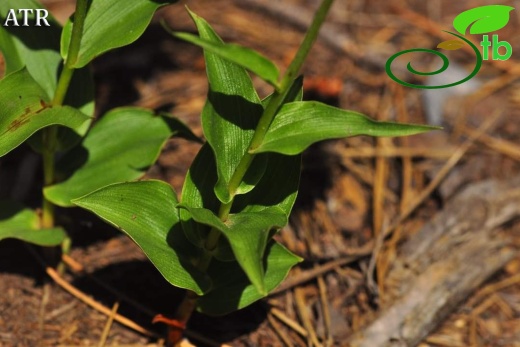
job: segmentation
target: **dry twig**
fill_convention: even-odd
[[[269,323],[277,335],[283,342],[287,347],[293,347],[293,345],[290,339],[283,331],[280,326],[273,317],[273,315],[272,314],[268,314],[267,318]]]
[[[270,309],[270,314],[278,319],[292,329],[302,336],[307,338],[308,334],[307,331],[299,324],[297,322],[290,318],[281,311],[275,308]]]
[[[320,347],[322,346],[319,341],[313,325],[312,320],[308,311],[308,306],[306,302],[304,290],[303,288],[295,288],[294,292],[295,294],[295,301],[297,309],[304,326],[308,334],[308,340],[311,346]]]
[[[290,278],[283,282],[280,286],[270,293],[270,296],[283,292],[289,289],[297,286],[306,282],[314,279],[322,274],[333,270],[338,267],[346,265],[354,262],[366,256],[371,254],[373,247],[369,245],[360,249],[357,255],[350,256],[332,261],[320,266],[316,267],[313,269],[294,276]]]
[[[98,347],[105,347],[107,339],[111,329],[113,321],[119,307],[119,302],[115,302],[113,306],[111,312],[111,313],[104,328],[98,344]]]

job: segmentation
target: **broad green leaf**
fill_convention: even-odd
[[[56,88],[58,71],[61,61],[61,57],[59,51],[59,46],[61,27],[50,14],[46,19],[50,25],[49,27],[45,26],[37,27],[33,25],[36,13],[28,14],[30,27],[16,26],[0,26],[0,50],[4,56],[6,67],[6,75],[19,70],[25,66],[29,72],[40,86],[45,90],[48,99],[52,97]],[[15,9],[16,14],[18,9],[38,9],[44,7],[37,2],[32,0],[2,0],[0,3],[0,16],[2,23],[10,9]],[[21,13],[18,17],[19,25],[22,21]]]
[[[216,197],[213,189],[217,180],[217,176],[214,155],[209,145],[206,143],[202,147],[193,162],[186,176],[182,192],[181,201],[183,204],[194,208],[205,208],[217,214],[220,205],[220,201]],[[195,245],[200,248],[204,248],[205,242],[210,229],[207,225],[195,222],[187,210],[181,208],[180,215],[183,229],[187,238]],[[217,249],[213,251],[213,256],[222,261],[234,261],[235,257],[226,238],[220,238],[218,242]]]
[[[63,174],[73,174],[63,182],[46,188],[43,191],[47,199],[60,206],[67,207],[73,206],[71,200],[82,196],[102,187],[113,183],[134,180],[144,175],[146,169],[155,162],[165,141],[174,133],[180,129],[184,131],[185,126],[180,124],[177,120],[163,116],[156,115],[150,110],[129,107],[112,110],[98,121],[87,135],[82,144],[69,152],[58,162],[58,169]]]
[[[237,213],[243,211],[251,212],[261,210],[267,207],[276,206],[282,209],[288,216],[296,198],[300,176],[301,162],[300,156],[285,156],[273,153],[266,153],[268,160],[265,173],[253,190],[248,193],[236,196],[232,212]],[[209,145],[205,144],[200,150],[186,176],[181,199],[182,203],[188,206],[196,208],[206,208],[217,214],[220,204],[212,188],[217,183],[217,176],[214,155]],[[194,222],[188,212],[181,209],[180,213],[184,231],[189,240],[200,248],[204,247],[204,242],[209,231],[207,226]],[[236,260],[226,238],[220,238],[218,247],[215,254],[216,258],[222,261]],[[301,100],[303,79],[300,75],[294,82],[285,100],[290,101]],[[267,104],[269,96],[261,102]]]
[[[52,246],[59,245],[65,239],[66,235],[62,228],[58,228],[40,229],[40,221],[36,212],[14,201],[0,201],[0,240],[8,238],[13,238],[43,246]]]
[[[468,28],[471,26],[470,30],[470,34],[484,34],[498,30],[506,26],[509,20],[509,12],[515,8],[503,5],[487,5],[474,8],[461,13],[453,20],[453,25],[456,30],[463,35],[465,35]]]
[[[110,0],[90,0],[88,10],[84,25],[83,34],[78,59],[74,62],[73,66],[77,68],[83,67],[96,57],[109,50],[127,45],[138,39],[143,33],[150,22],[155,11],[159,8],[168,4],[176,2],[176,0],[127,0],[123,2]],[[61,56],[66,60],[74,21],[70,20],[65,25],[61,39]]]
[[[361,135],[378,136],[400,136],[411,135],[433,130],[440,128],[431,126],[375,121],[357,112],[340,109],[317,102],[292,102],[284,105],[274,119],[262,143],[253,153],[274,152],[291,155],[300,153],[313,143],[323,140]]]
[[[50,26],[33,27],[35,12],[28,15],[31,26],[27,27],[19,26],[0,26],[0,50],[4,57],[6,65],[6,75],[18,70],[25,66],[31,75],[46,93],[46,100],[51,100],[54,95],[61,67],[62,59],[60,53],[60,45],[61,27],[50,13],[46,19]],[[64,104],[78,109],[88,116],[93,116],[94,110],[94,87],[90,69],[86,68],[75,71]],[[58,128],[57,149],[69,149],[83,137],[91,124],[90,120],[74,131],[63,127]],[[4,18],[10,9],[40,9],[44,7],[34,0],[2,0],[0,4],[0,18]],[[41,130],[28,139],[28,143],[37,151],[41,152],[42,146],[42,134]],[[21,25],[22,17],[17,20]]]
[[[51,125],[62,125],[74,129],[81,128],[84,123],[90,121],[90,117],[69,106],[53,106],[48,103],[49,101],[45,92],[30,75],[25,68],[16,72],[12,73],[0,81],[0,103],[2,107],[0,110],[0,156],[4,155],[22,143],[30,136],[38,130]]]
[[[0,26],[0,50],[4,58],[6,66],[6,75],[19,70],[25,66],[30,74],[46,93],[46,100],[52,100],[56,88],[62,60],[60,53],[60,43],[61,27],[49,12],[47,19],[50,26],[32,26],[27,27],[19,26]],[[94,111],[94,89],[90,69],[83,69],[75,72],[64,104],[77,108],[88,116],[92,116]],[[0,18],[5,18],[9,9],[40,9],[44,6],[33,0],[1,0],[0,5]],[[90,123],[86,123],[82,129],[76,129],[81,135],[85,134]],[[29,15],[29,23],[34,23],[35,12]]]
[[[255,74],[259,77],[278,89],[278,81],[279,73],[278,69],[274,63],[254,50],[234,44],[224,44],[199,38],[199,37],[189,33],[175,32],[173,35],[178,38],[187,41],[200,47],[207,51],[215,54],[222,58],[241,66]]]
[[[261,211],[269,207],[276,207],[284,211],[285,215],[289,216],[297,195],[301,168],[301,155],[287,156],[274,153],[266,153],[269,159],[264,175],[251,192],[236,197],[233,206],[232,213]],[[216,172],[213,153],[206,143],[198,153],[185,179],[181,200],[182,204],[194,208],[206,208],[217,214],[220,204],[212,189],[216,181]],[[203,224],[195,222],[188,211],[181,209],[180,214],[186,237],[195,245],[202,248],[210,228]],[[218,246],[214,256],[221,261],[233,261],[235,257],[226,238],[220,238]]]
[[[197,309],[201,312],[212,315],[222,315],[245,307],[264,297],[248,279],[237,263],[222,262],[213,260],[208,271],[213,280],[213,289],[197,301],[198,305]],[[264,277],[266,292],[274,290],[285,278],[292,267],[302,260],[302,259],[293,254],[278,243],[273,241],[268,246],[263,260],[266,265]]]
[[[288,218],[297,196],[301,170],[301,155],[296,155],[288,156],[275,153],[264,153],[268,158],[268,162],[264,174],[253,190],[247,194],[237,196],[234,201],[232,211],[230,212],[237,213],[243,211],[253,212],[262,210],[268,207],[277,207],[284,211]],[[293,83],[285,99],[284,103],[296,101],[301,101],[303,96],[303,77],[299,76]],[[270,96],[261,101],[265,105],[268,103]]]
[[[214,154],[207,143],[202,146],[194,160],[185,178],[181,196],[181,204],[195,208],[206,208],[217,214],[220,204],[219,200],[215,196],[213,188],[216,184],[217,178]],[[203,248],[209,229],[206,225],[196,223],[192,220],[191,215],[187,210],[181,209],[180,216],[183,228],[187,238],[195,245],[200,248]]]
[[[276,207],[282,210],[288,218],[297,196],[301,169],[301,155],[288,156],[275,153],[268,153],[269,158],[266,172],[260,181],[250,193],[243,195],[237,196],[233,204],[232,213],[261,211],[269,207]]]
[[[94,112],[94,87],[92,75],[88,66],[84,68],[75,70],[68,92],[63,104],[72,106],[78,109],[88,116],[93,116]],[[58,128],[57,137],[56,150],[61,151],[68,150],[78,144],[85,135],[92,124],[93,118],[92,118],[74,131],[68,128],[62,127]],[[37,152],[41,153],[43,148],[43,131],[39,131],[28,139],[28,143]]]
[[[263,109],[247,71],[241,67],[206,50],[204,53],[209,84],[208,99],[202,113],[202,124],[205,135],[215,154],[218,178],[215,188],[216,196],[223,202],[229,202],[232,198],[229,191],[229,182],[241,159],[246,152]],[[239,188],[237,194],[244,194],[253,189],[255,184],[264,172],[266,163],[265,158],[259,157],[250,168],[250,172]],[[200,38],[222,46],[222,41],[205,20],[190,12],[199,32]]]
[[[179,207],[188,210],[192,217],[196,222],[204,224],[217,229],[223,233],[228,240],[235,255],[236,259],[250,280],[255,286],[259,293],[267,294],[263,279],[264,273],[263,258],[270,230],[274,228],[281,228],[287,224],[287,218],[284,212],[280,209],[276,207],[270,207],[258,212],[244,212],[236,214],[230,214],[225,222],[221,221],[212,211],[202,208],[191,208],[188,206],[180,205]]]
[[[143,251],[167,281],[176,286],[191,290],[200,295],[208,291],[211,286],[211,281],[208,276],[196,269],[193,264],[200,256],[199,250],[189,243],[181,230],[178,212],[176,208],[177,198],[172,188],[165,182],[153,180],[113,184],[100,189],[81,198],[74,200],[74,204],[92,212],[129,236]]]

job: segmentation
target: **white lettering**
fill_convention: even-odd
[[[9,26],[9,22],[11,21],[13,22],[13,26],[19,26],[19,24],[18,24],[14,9],[10,9],[7,16],[5,21],[2,25],[6,27]]]
[[[45,26],[50,26],[50,25],[47,20],[48,12],[46,9],[36,9],[36,22],[35,26],[41,26],[40,21],[43,21]]]
[[[33,9],[19,9],[18,12],[23,14],[23,22],[22,26],[29,26],[28,21],[28,16],[29,12],[31,14],[33,13]]]
[[[20,26],[18,20],[22,21],[21,22],[21,26],[30,26],[29,22],[33,19],[32,16],[35,12],[35,21],[34,26],[51,26],[48,21],[47,18],[49,14],[47,9],[9,9],[8,13],[2,26],[6,27],[11,26]]]

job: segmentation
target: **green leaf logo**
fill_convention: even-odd
[[[488,5],[486,6],[477,7],[463,12],[456,17],[453,22],[454,28],[459,32],[464,35],[466,34],[466,30],[471,26],[470,30],[470,34],[483,34],[498,30],[506,26],[509,20],[509,12],[515,8],[503,5]]]

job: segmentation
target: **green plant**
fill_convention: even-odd
[[[301,260],[272,238],[286,224],[298,191],[301,159],[300,153],[316,141],[357,135],[388,136],[409,135],[434,129],[430,126],[377,122],[357,113],[302,99],[302,78],[297,75],[333,1],[323,0],[295,58],[282,77],[272,62],[252,50],[223,42],[205,20],[190,12],[200,36],[184,33],[172,33],[178,38],[194,43],[204,49],[209,86],[208,98],[201,115],[206,142],[196,157],[186,177],[180,199],[167,183],[155,180],[136,181],[155,160],[163,143],[174,133],[196,140],[194,136],[182,123],[166,115],[156,115],[145,109],[125,108],[109,111],[87,132],[91,124],[93,110],[92,85],[86,65],[96,56],[110,49],[129,43],[142,33],[152,14],[163,3],[150,0],[134,0],[121,6],[109,0],[78,0],[76,13],[63,29],[60,42],[59,27],[53,22],[52,30],[35,29],[31,37],[17,30],[0,29],[0,47],[6,60],[7,72],[0,84],[0,100],[4,106],[0,112],[0,154],[4,155],[26,140],[43,155],[45,176],[43,215],[39,224],[36,214],[17,205],[10,205],[10,212],[1,211],[0,238],[15,237],[42,245],[60,244],[67,235],[54,225],[53,206],[71,207],[78,206],[91,211],[125,233],[136,242],[169,283],[188,290],[174,317],[181,325],[185,324],[194,309],[210,314],[222,314],[242,308],[264,297],[284,279],[290,269]],[[247,69],[273,86],[274,92],[263,101],[257,96]],[[0,3],[0,13],[4,14],[7,8],[36,8],[38,4],[31,0],[8,0]],[[35,49],[35,42],[45,42],[46,49]],[[55,151],[64,151],[64,155],[55,163]],[[63,59],[61,73],[55,75]]]
[[[94,86],[87,64],[97,56],[107,51],[133,42],[142,34],[157,9],[174,1],[135,0],[118,5],[108,0],[78,0],[75,15],[62,27],[50,16],[46,18],[50,26],[34,27],[15,26],[12,22],[0,27],[0,50],[5,60],[5,75],[0,81],[0,157],[25,142],[42,155],[45,187],[41,218],[34,212],[17,203],[4,200],[0,214],[0,239],[11,237],[46,246],[61,244],[68,245],[67,236],[63,229],[55,226],[54,205],[73,207],[72,200],[108,184],[137,179],[143,175],[146,168],[156,160],[162,146],[171,135],[177,134],[196,139],[182,123],[166,114],[156,115],[148,110],[127,107],[110,111],[90,129],[93,120],[94,106]],[[38,2],[31,0],[5,0],[0,3],[0,17],[6,18],[10,12],[18,13],[20,9],[38,9],[42,7]],[[54,157],[59,152],[66,154],[58,160]],[[28,23],[32,23],[35,18],[28,18]]]

